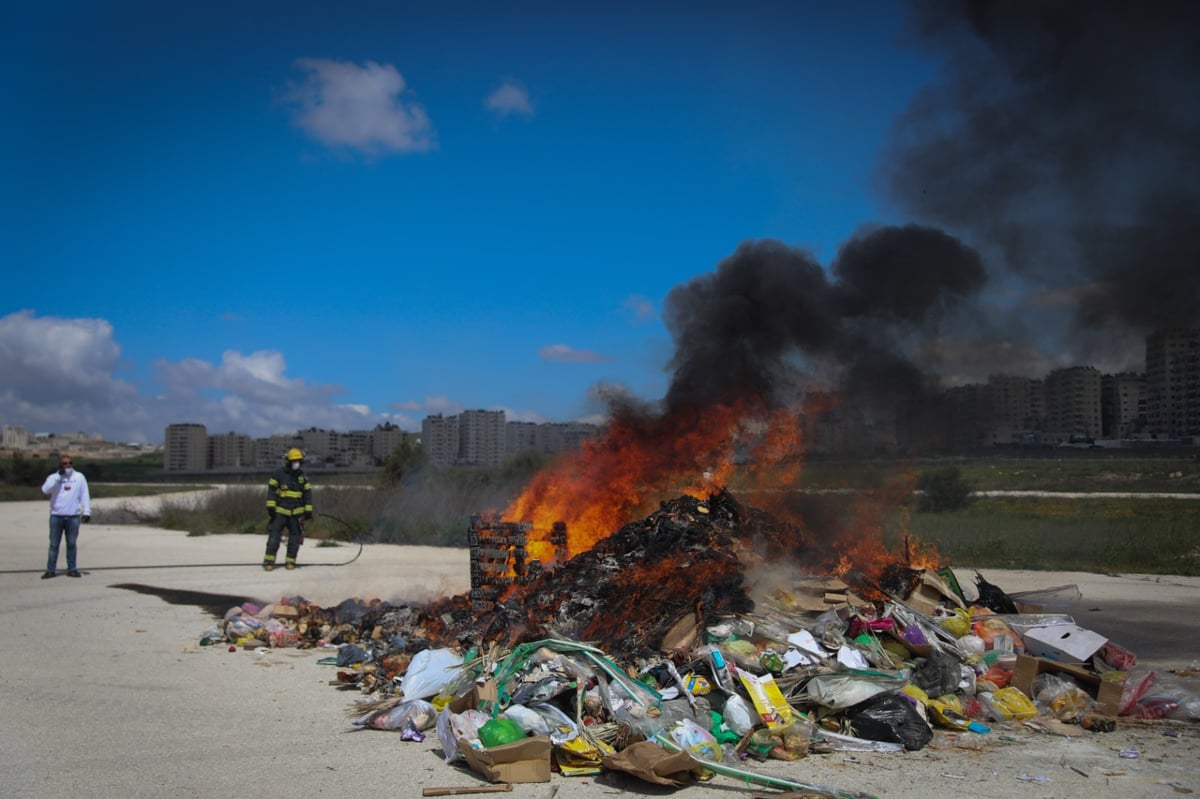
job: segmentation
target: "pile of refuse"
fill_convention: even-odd
[[[294,596],[265,607],[237,606],[205,638],[244,648],[299,646],[337,650],[323,661],[338,669],[333,684],[361,694],[347,711],[354,727],[397,732],[403,740],[420,741],[436,735],[446,763],[461,762],[493,783],[548,782],[553,771],[571,777],[618,770],[655,784],[674,787],[718,774],[761,785],[830,793],[828,789],[754,771],[754,761],[791,760],[824,752],[921,750],[939,729],[983,736],[1016,724],[1073,725],[1079,734],[1112,732],[1123,718],[1200,720],[1200,694],[1188,674],[1159,674],[1138,665],[1134,653],[1023,596],[1008,594],[975,572],[975,593],[968,595],[951,569],[913,569],[897,563],[875,578],[856,573],[800,579],[755,601],[748,592],[744,561],[802,556],[807,544],[802,533],[720,492],[704,500],[681,496],[481,613],[472,610],[469,597],[451,597],[424,608],[355,599],[324,609]]]

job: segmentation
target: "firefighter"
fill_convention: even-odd
[[[301,468],[304,458],[303,451],[293,447],[285,455],[286,464],[269,478],[266,506],[269,519],[267,544],[262,566],[265,571],[273,571],[284,526],[288,531],[287,551],[285,565],[288,570],[295,569],[299,548],[303,540],[303,528],[313,517],[311,484]]]

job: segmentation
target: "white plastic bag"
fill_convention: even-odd
[[[401,682],[401,689],[404,700],[426,699],[437,695],[439,691],[456,677],[458,668],[463,662],[463,657],[449,649],[427,649],[415,654]]]
[[[761,722],[759,715],[739,694],[733,694],[726,702],[722,715],[726,725],[732,731],[740,736],[744,736]]]
[[[551,729],[548,720],[541,714],[522,705],[515,704],[510,706],[501,713],[500,717],[510,719],[519,725],[527,734],[532,736],[549,735]]]

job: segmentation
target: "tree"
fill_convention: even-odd
[[[406,440],[398,445],[384,461],[381,476],[381,482],[386,486],[395,486],[417,471],[424,465],[426,460],[421,445],[415,440]]]
[[[958,467],[943,467],[922,473],[918,480],[917,487],[920,492],[918,503],[918,510],[924,512],[939,512],[957,510],[967,506],[971,501],[971,494],[973,487],[970,482],[964,479]]]

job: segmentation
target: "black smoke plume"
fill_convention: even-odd
[[[665,301],[664,320],[675,341],[671,382],[666,398],[666,412],[751,398],[770,404],[791,403],[812,377],[835,378],[834,388],[863,403],[909,396],[927,390],[931,376],[912,359],[923,343],[936,334],[940,319],[977,293],[986,280],[980,256],[953,237],[933,229],[912,225],[865,230],[844,245],[827,273],[810,253],[773,241],[747,241],[711,271],[671,290]]]
[[[1062,318],[1081,362],[1123,336],[1132,342],[1156,327],[1196,325],[1200,315],[1200,114],[1200,2],[1127,3],[1120,0],[931,0],[914,4],[916,41],[939,63],[941,79],[921,91],[897,125],[879,168],[885,195],[919,221],[942,227],[978,247],[991,266],[994,257],[1031,296],[1017,311],[1039,334]]]

